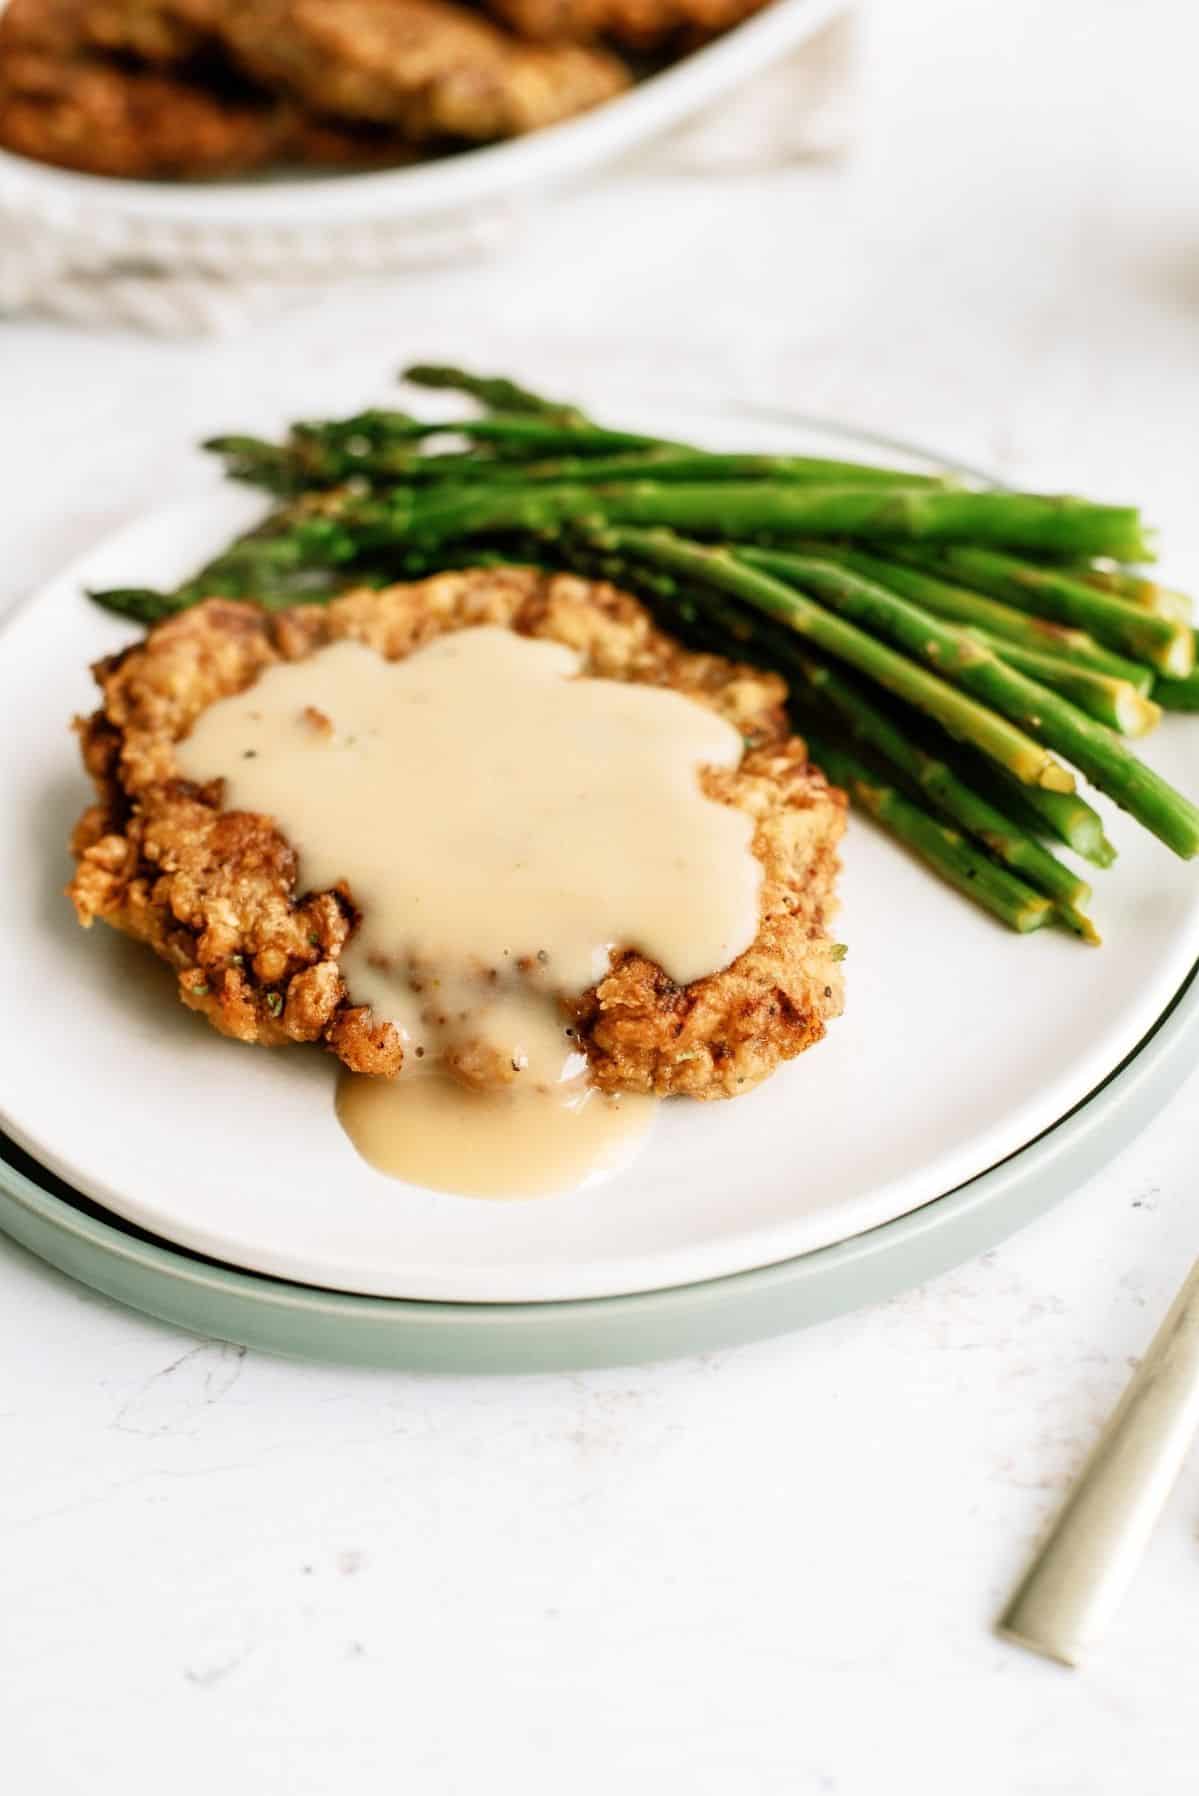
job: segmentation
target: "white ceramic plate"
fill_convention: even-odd
[[[902,1215],[990,1168],[1058,1120],[1116,1067],[1161,1015],[1199,956],[1199,877],[1119,814],[1109,817],[1121,862],[1096,880],[1102,951],[1050,932],[1018,940],[948,890],[859,818],[848,833],[840,935],[849,944],[847,1013],[822,1044],[750,1095],[729,1104],[666,1104],[644,1155],[617,1181],[569,1197],[499,1204],[429,1193],[384,1180],[359,1160],[334,1119],[332,1061],[315,1051],[266,1053],[225,1042],[172,1001],[171,977],[147,954],[102,928],[83,934],[60,893],[69,871],[64,840],[87,795],[66,720],[94,703],[86,662],[128,641],[131,631],[81,598],[81,585],[169,581],[191,568],[249,516],[253,498],[214,485],[209,495],[144,520],[108,542],[24,605],[4,632],[0,669],[0,833],[7,875],[0,883],[0,978],[9,1026],[0,1042],[0,1099],[4,1126],[41,1161],[120,1215],[170,1240],[252,1270],[352,1292],[459,1301],[551,1300],[638,1292],[758,1268],[822,1247]],[[876,454],[851,436],[738,414],[706,415],[659,408],[640,418],[627,406],[613,409],[624,422],[726,446]],[[1199,724],[1175,718],[1147,745],[1146,758],[1184,786],[1199,787]]]

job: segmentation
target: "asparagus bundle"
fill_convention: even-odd
[[[1049,652],[1029,649],[983,631],[969,631],[973,639],[992,649],[1001,660],[1068,699],[1081,710],[1122,735],[1137,737],[1148,734],[1161,721],[1161,707],[1126,680],[1090,669],[1074,667],[1068,659]]]
[[[609,483],[647,478],[657,483],[757,479],[877,488],[948,488],[954,483],[942,478],[829,458],[701,451],[664,442],[627,447],[582,426],[564,434],[560,428],[491,437],[466,450],[445,449],[433,454],[412,448],[409,434],[388,442],[385,432],[360,430],[357,420],[347,420],[351,435],[341,440],[342,426],[297,426],[281,445],[239,434],[211,438],[204,446],[223,458],[229,477],[279,493],[297,493],[317,487],[333,488],[348,480],[382,489],[399,483],[517,485]],[[438,427],[438,434],[472,436],[471,428],[448,423]],[[493,428],[504,421],[488,420]]]
[[[1131,658],[1148,663],[1165,677],[1186,678],[1195,666],[1194,632],[1184,623],[1148,610],[1136,602],[1101,591],[1068,573],[1030,566],[1009,556],[972,546],[956,545],[941,550],[928,561],[919,550],[921,563],[936,572],[944,571],[1013,606],[1089,630],[1095,638]]]
[[[1192,620],[1193,606],[1189,596],[1136,573],[1110,565],[1094,566],[1085,563],[1068,570],[1085,583],[1101,591],[1114,594],[1161,616],[1188,622]]]
[[[960,833],[928,814],[921,806],[904,796],[902,790],[878,775],[842,744],[809,731],[811,750],[830,777],[850,794],[851,799],[923,859],[949,883],[992,912],[1020,934],[1040,928],[1054,914],[1051,904],[1018,878],[974,848]]]
[[[923,615],[915,606],[856,576],[817,559],[749,549],[742,552],[747,562],[797,581],[858,622],[876,630],[1027,729],[1036,738],[1070,758],[1102,790],[1186,859],[1199,853],[1199,810],[1135,757],[1116,736],[1044,686],[1007,665],[979,638]]]
[[[989,638],[1013,643],[1033,652],[1052,655],[1080,669],[1104,673],[1128,683],[1139,695],[1148,696],[1155,680],[1150,668],[1102,647],[1087,631],[1034,615],[985,596],[971,588],[955,585],[892,557],[887,559],[867,552],[819,544],[818,553],[845,566],[941,618],[983,630]]]
[[[243,435],[213,438],[204,446],[223,457],[230,476],[275,491],[301,491],[353,477],[384,484],[397,479],[433,480],[512,477],[535,481],[619,480],[647,474],[656,480],[773,478],[837,484],[939,486],[954,484],[947,477],[828,458],[751,454],[719,454],[664,439],[604,431],[574,405],[543,397],[504,377],[479,376],[443,365],[418,364],[405,370],[405,381],[427,389],[456,391],[484,405],[489,415],[482,419],[452,419],[434,425],[405,413],[375,409],[346,419],[295,425],[282,445]],[[412,448],[413,435],[450,435],[468,440],[469,450],[424,454]],[[552,450],[557,460],[538,459]]]
[[[397,487],[381,495],[346,495],[335,510],[340,529],[324,536],[325,552],[350,557],[353,543],[394,544],[405,540],[426,545],[463,538],[553,530],[581,522],[663,526],[717,540],[842,536],[887,541],[957,544],[979,542],[1022,548],[1139,558],[1150,552],[1135,508],[1094,504],[1074,497],[954,490],[751,481],[657,482],[647,477],[634,482],[525,486],[507,481],[458,483],[431,489]],[[1131,607],[1148,640],[1167,622]],[[1121,604],[1092,593],[1095,606]],[[315,534],[311,539],[314,557],[321,553],[322,542]]]
[[[1122,739],[1152,730],[1165,710],[1199,710],[1199,674],[1186,597],[1123,565],[1150,557],[1152,544],[1135,508],[1060,496],[973,490],[945,476],[820,457],[726,453],[598,423],[580,409],[507,380],[432,365],[407,371],[413,384],[463,395],[482,413],[433,421],[390,409],[295,425],[281,444],[239,435],[212,440],[230,472],[283,498],[271,516],[171,594],[130,587],[93,596],[123,614],[148,623],[217,592],[274,606],[321,601],[355,583],[379,583],[449,567],[524,560],[604,574],[645,597],[681,632],[782,670],[813,753],[859,804],[958,889],[1022,932],[1054,919],[1087,941],[1098,939],[1085,911],[1090,887],[1044,845],[1057,840],[1100,867],[1115,859],[1099,814],[1075,788],[1069,762],[1183,857],[1199,853],[1199,809],[1139,761]]]

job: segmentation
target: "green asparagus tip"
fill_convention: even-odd
[[[1102,938],[1091,918],[1075,907],[1065,904],[1057,904],[1056,912],[1057,919],[1072,933],[1089,945],[1102,946]]]
[[[175,608],[170,595],[154,589],[142,588],[90,589],[85,589],[87,597],[102,607],[114,613],[144,624],[155,623]]]
[[[271,446],[256,438],[237,434],[221,434],[202,440],[201,447],[204,451],[219,454],[258,452]]]
[[[489,410],[533,417],[538,416],[582,423],[585,415],[575,406],[544,397],[503,376],[480,376],[449,365],[417,363],[401,371],[400,380],[426,389],[456,391],[472,397]]]

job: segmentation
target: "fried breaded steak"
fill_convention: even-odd
[[[789,732],[779,676],[687,650],[655,627],[641,604],[611,586],[523,567],[446,573],[417,583],[349,593],[331,603],[270,614],[248,603],[214,598],[155,627],[143,642],[95,666],[102,707],[76,727],[98,796],[73,833],[76,874],[68,890],[82,925],[99,918],[150,945],[177,970],[180,998],[225,1034],[266,1045],[321,1041],[357,1072],[391,1075],[402,1065],[396,1029],[350,1002],[338,962],[358,918],[352,892],[297,890],[297,857],[270,817],[221,809],[220,781],[202,789],[178,776],[174,749],[207,705],[246,688],[273,662],[300,659],[333,640],[353,637],[394,660],[448,631],[487,624],[561,642],[576,650],[588,675],[667,686],[713,708],[741,732],[747,747],[738,768],[703,772],[704,790],[754,817],[753,851],[763,866],[759,933],[744,954],[722,971],[680,988],[655,964],[631,950],[614,953],[609,975],[572,1005],[595,1082],[607,1090],[713,1097],[736,1095],[821,1038],[842,1004],[838,951],[827,935],[846,801],[807,760],[804,744]]]
[[[130,179],[207,178],[248,173],[280,161],[293,165],[365,169],[396,166],[416,159],[416,147],[390,129],[319,120],[286,101],[220,98],[201,87],[151,69],[126,69],[83,55],[64,62],[32,51],[9,54],[0,66],[0,145],[33,159],[82,172]]]
[[[213,177],[247,173],[277,162],[303,166],[358,168],[393,167],[416,159],[417,149],[404,133],[390,126],[322,118],[309,113],[292,100],[254,91],[236,79],[218,80],[219,69],[194,79],[190,66],[173,68],[209,42],[221,0],[45,0],[16,0],[0,14],[0,144],[22,155],[84,172],[128,178]],[[133,66],[129,56],[140,56],[145,66]]]
[[[127,178],[230,175],[256,169],[288,153],[299,136],[292,110],[278,103],[228,102],[166,74],[115,67],[86,56],[63,61],[34,50],[7,53],[0,68],[0,145],[23,156],[83,172]]]
[[[276,102],[223,98],[157,70],[121,66],[91,54],[94,48],[153,49],[155,62],[169,62],[192,48],[192,35],[184,43],[174,20],[158,13],[156,5],[135,6],[123,0],[12,0],[0,15],[0,145],[37,160],[90,173],[132,178],[180,175],[219,176],[258,168],[276,157],[295,128],[289,109]]]
[[[700,43],[733,27],[765,6],[769,0],[484,0],[486,10],[529,41],[547,43],[585,43],[606,39],[628,49],[644,51],[682,41],[685,46]]]
[[[289,94],[318,112],[400,126],[413,138],[453,137],[482,141],[513,136],[558,122],[618,93],[628,84],[628,72],[617,58],[600,50],[570,45],[537,46],[518,42],[487,19],[447,0],[241,0],[227,9],[220,27],[221,40],[240,67],[253,78]]]
[[[233,176],[274,163],[367,168],[413,161],[417,148],[511,137],[558,121],[612,96],[628,85],[629,73],[615,55],[589,46],[529,44],[451,0],[14,0],[0,15],[0,144],[25,156],[90,173],[138,178]]]
[[[410,142],[449,139],[481,141],[518,135],[567,118],[625,89],[631,77],[622,62],[609,52],[584,45],[532,44],[512,36],[497,23],[451,0],[16,0],[0,24],[0,53],[33,52],[92,69],[96,50],[137,57],[162,70],[216,50],[246,79],[320,117],[388,128]],[[99,63],[113,79],[125,73],[148,81],[152,73]]]
[[[114,51],[157,64],[181,62],[194,54],[210,31],[223,0],[9,0],[0,17],[0,47],[40,51],[59,58],[69,58],[89,49]]]

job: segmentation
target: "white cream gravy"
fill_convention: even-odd
[[[560,1003],[603,978],[613,947],[639,949],[682,985],[726,966],[749,945],[757,930],[760,866],[751,851],[752,819],[703,795],[699,770],[737,765],[743,745],[736,730],[711,710],[669,689],[582,676],[574,650],[486,625],[447,634],[402,660],[390,661],[350,639],[265,671],[251,688],[208,707],[176,752],[181,773],[199,781],[223,778],[225,806],[270,814],[299,854],[301,891],[346,884],[362,917],[340,963],[352,999],[396,1024],[405,1045],[405,1069],[394,1082],[343,1076],[337,1112],[360,1152],[383,1171],[421,1184],[480,1195],[527,1195],[570,1187],[623,1156],[650,1119],[650,1099],[610,1099],[592,1090]]]

